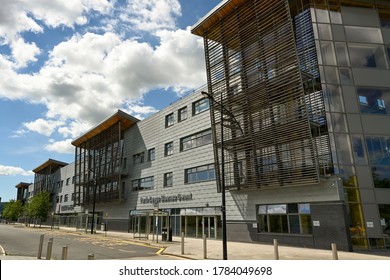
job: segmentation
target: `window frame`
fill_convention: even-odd
[[[165,126],[166,128],[170,127],[174,125],[174,113],[171,113],[165,116]]]
[[[173,141],[169,142],[164,144],[164,155],[165,157],[173,155],[174,151]]]
[[[135,154],[133,156],[133,166],[142,164],[143,162],[144,164],[144,152],[139,153]]]
[[[188,107],[186,106],[181,108],[178,111],[178,122],[181,122],[187,119],[188,119]],[[185,116],[183,119],[183,115]],[[184,115],[183,113],[184,111]]]
[[[148,161],[150,162],[155,160],[156,158],[156,153],[155,148],[150,148],[152,149],[148,149]]]
[[[192,103],[193,114],[194,116],[199,114],[205,111],[209,110],[210,106],[210,103],[209,98],[205,97],[205,98],[200,99]],[[202,105],[204,104],[207,103],[207,107],[206,105],[203,109]],[[198,111],[197,108],[200,108]]]
[[[143,178],[132,180],[132,191],[136,191],[153,190],[154,188],[154,176],[149,176]],[[148,186],[146,185],[150,183],[153,185],[149,186]]]
[[[184,183],[187,184],[191,184],[210,181],[216,180],[216,176],[215,163],[210,163],[212,164],[208,164],[194,167],[188,168],[184,170]],[[202,179],[202,178],[203,173],[208,176],[204,179]],[[195,180],[193,179],[190,180],[190,178],[195,178]]]
[[[180,151],[182,152],[186,151],[212,143],[213,142],[212,137],[212,132],[211,128],[193,134],[188,136],[186,136],[180,139]],[[208,142],[207,140],[210,136],[210,140]],[[189,143],[188,145],[186,144]]]
[[[173,185],[173,172],[166,172],[168,173],[164,173],[164,180],[163,187],[172,187]]]

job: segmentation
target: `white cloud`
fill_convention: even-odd
[[[13,42],[11,43],[12,55],[15,61],[15,67],[17,68],[21,68],[26,67],[29,62],[33,62],[37,61],[36,55],[40,54],[40,50],[36,45],[35,43],[26,43],[23,38],[18,38]]]
[[[65,139],[67,140],[59,141],[50,140],[51,143],[46,145],[44,149],[50,152],[63,153],[74,154],[75,152],[75,147],[70,143],[74,140],[70,139]]]
[[[137,30],[145,31],[153,33],[158,30],[165,29],[172,29],[176,27],[175,19],[181,15],[181,8],[180,3],[176,0],[161,0],[157,1],[153,0],[145,0],[141,1],[137,0],[129,0],[127,7],[123,9],[123,13],[120,15],[121,21],[128,22]]]
[[[5,0],[0,0],[0,44],[10,44],[13,57],[16,62],[14,67],[25,67],[29,61],[35,61],[35,56],[39,54],[39,50],[34,43],[25,43],[20,37],[21,32],[30,31],[36,33],[42,33],[44,29],[40,22],[41,20],[48,28],[55,28],[60,26],[64,26],[72,28],[76,25],[85,25],[88,21],[86,14],[91,11],[96,11],[102,14],[107,14],[112,10],[113,6],[110,1],[100,0],[74,0],[70,1],[54,0],[49,1],[45,0],[36,0],[32,1],[24,0],[15,0],[11,1]],[[24,47],[24,52],[20,51],[22,46]]]
[[[49,120],[45,120],[41,118],[31,122],[26,122],[22,124],[28,129],[28,130],[33,131],[46,136],[50,136],[56,129],[59,126],[64,124],[64,122],[62,121]]]
[[[20,167],[0,165],[0,176],[9,176],[14,175],[31,176],[35,174],[30,170],[27,171]]]
[[[21,40],[13,49],[13,59],[0,54],[0,98],[11,100],[21,100],[45,105],[47,109],[43,118],[24,123],[23,128],[15,133],[15,137],[25,134],[25,129],[48,136],[56,132],[65,138],[75,138],[121,108],[141,119],[146,115],[156,112],[155,108],[140,103],[145,93],[157,89],[174,89],[178,94],[204,84],[206,80],[202,39],[191,34],[189,28],[175,30],[175,17],[182,15],[178,0],[140,1],[128,1],[126,20],[135,19],[131,22],[137,28],[153,33],[156,39],[155,46],[135,39],[125,39],[123,35],[112,32],[97,34],[90,32],[82,34],[75,34],[57,45],[50,51],[48,60],[44,62],[42,68],[35,73],[19,74],[14,68],[25,66],[36,58],[39,52],[35,45]],[[35,20],[39,19],[46,24],[53,27],[60,25],[73,26],[81,22],[85,12],[92,9],[101,13],[109,13],[114,2],[85,0],[86,1],[28,1],[20,0],[10,1],[0,0],[0,4],[5,1],[14,19],[25,15],[26,21],[25,26],[17,26],[1,16],[4,12],[0,11],[0,37],[13,33],[14,37],[24,31],[44,32]],[[69,151],[68,140],[50,143],[45,149],[55,151]],[[6,26],[12,27],[13,31],[4,31]],[[19,51],[26,46],[26,53]]]

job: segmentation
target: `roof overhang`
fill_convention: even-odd
[[[220,19],[225,17],[231,13],[235,8],[245,2],[247,0],[224,0],[215,7],[195,24],[192,26],[191,31],[193,34],[204,37],[203,36],[204,32],[217,23]]]
[[[38,173],[43,170],[50,166],[53,167],[57,168],[58,167],[63,167],[69,164],[64,162],[63,162],[52,159],[48,159],[48,160],[33,170],[34,173]]]
[[[20,188],[27,187],[32,183],[21,182],[14,187],[19,189]]]
[[[122,131],[127,129],[140,120],[120,110],[119,109],[116,113],[101,123],[84,134],[72,142],[72,145],[77,146],[75,147],[79,146],[86,141],[96,136],[109,128],[119,122],[121,123],[121,129]]]

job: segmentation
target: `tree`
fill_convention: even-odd
[[[23,205],[21,201],[10,200],[10,202],[4,207],[2,216],[6,219],[12,221],[17,221],[17,220],[21,215],[23,212]]]
[[[33,218],[37,219],[44,220],[48,217],[51,206],[50,197],[50,193],[43,191],[45,192],[40,192],[29,199],[26,210],[26,213],[29,218]]]

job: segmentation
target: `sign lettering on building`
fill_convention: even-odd
[[[140,203],[143,204],[150,204],[157,205],[161,203],[171,203],[180,202],[191,201],[193,200],[193,196],[192,193],[190,193],[188,194],[166,195],[156,196],[152,197],[152,196],[145,197],[141,197],[140,199]]]

